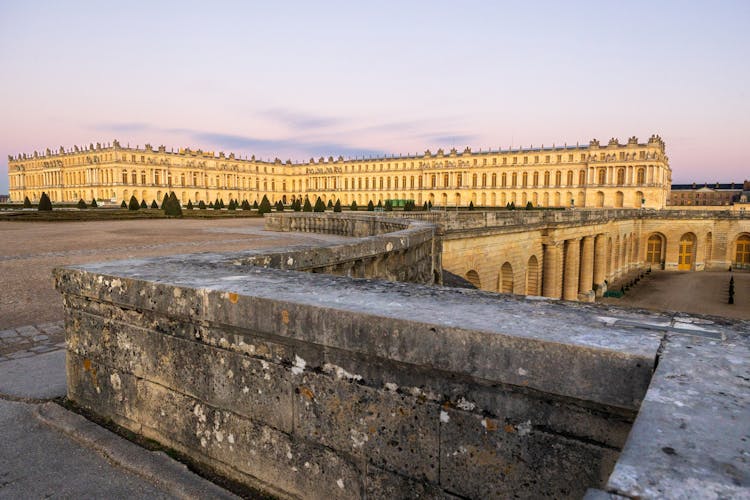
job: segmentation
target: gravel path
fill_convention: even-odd
[[[728,305],[728,288],[730,272],[687,272],[655,271],[619,299],[613,298],[602,299],[602,302],[617,305],[655,310],[679,311],[700,314],[705,314],[742,319],[750,319],[750,272],[733,272],[735,283],[735,304]]]
[[[192,219],[172,220],[168,219],[80,222],[0,222],[0,331],[26,325],[38,325],[62,320],[62,302],[60,296],[53,288],[52,269],[59,266],[101,261],[187,253],[228,251],[309,243],[317,241],[343,241],[344,237],[309,233],[280,233],[263,231],[263,219],[243,219],[226,220],[208,219]]]

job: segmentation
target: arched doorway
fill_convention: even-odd
[[[654,233],[647,239],[646,257],[646,261],[648,264],[657,265],[662,268],[664,260],[664,251],[666,247],[665,242],[665,237],[658,233]]]
[[[482,288],[481,287],[481,284],[480,279],[478,274],[475,270],[471,270],[466,273],[466,277],[467,281],[468,281],[478,289]]]
[[[513,293],[513,273],[512,266],[509,262],[505,262],[501,267],[499,291],[502,293]]]
[[[742,234],[737,238],[735,246],[735,256],[733,264],[733,268],[750,269],[750,235],[746,234]]]
[[[696,236],[692,233],[686,233],[680,238],[678,253],[678,270],[685,271],[693,270],[696,248]]]
[[[539,295],[539,268],[538,261],[536,256],[531,256],[528,262],[526,276],[526,295]]]

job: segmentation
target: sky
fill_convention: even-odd
[[[549,146],[636,136],[644,143],[654,132],[664,138],[675,182],[729,182],[750,179],[750,165],[743,155],[750,129],[750,1],[443,1],[313,2],[257,1],[70,1],[0,0],[0,193],[8,193],[7,155],[117,140],[124,145],[182,147],[303,162],[312,157],[412,154],[442,147],[488,149]]]

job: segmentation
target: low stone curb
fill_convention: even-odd
[[[189,471],[185,465],[175,461],[162,452],[150,452],[130,442],[70,411],[53,402],[47,402],[37,407],[34,413],[36,418],[45,424],[67,435],[79,443],[95,451],[112,463],[148,481],[177,498],[189,499],[200,498],[235,499],[238,497],[214,484]]]

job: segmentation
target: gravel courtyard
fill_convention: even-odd
[[[341,241],[344,237],[309,233],[280,233],[263,231],[263,219],[255,218],[234,219],[167,219],[82,222],[0,222],[0,330],[18,326],[58,321],[63,317],[61,296],[53,289],[52,268],[66,265],[111,260],[188,253],[227,251],[310,243],[317,241]]]

